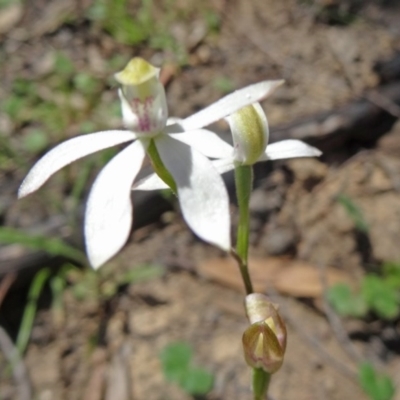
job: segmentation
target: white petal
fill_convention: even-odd
[[[162,161],[173,177],[177,186],[179,200],[184,218],[192,230],[202,239],[221,248],[226,251],[230,251],[230,218],[228,193],[221,177],[207,158],[193,148],[173,139],[166,134],[156,139],[156,145]]]
[[[204,155],[211,158],[225,158],[233,156],[234,151],[233,147],[229,144],[223,140],[217,135],[213,132],[205,129],[200,129],[194,131],[172,134],[170,136],[175,139],[188,145],[194,147],[198,151]]]
[[[158,190],[169,189],[169,187],[157,174],[153,173],[135,183],[132,188],[132,190],[138,190],[145,191]]]
[[[113,130],[111,131],[105,131],[79,136],[66,141],[57,146],[46,154],[35,164],[26,177],[19,188],[18,197],[20,198],[25,196],[41,187],[47,181],[50,176],[65,166],[80,158],[103,149],[107,148],[135,139],[136,135],[132,132],[123,130]]]
[[[275,81],[264,81],[246,87],[236,91],[226,96],[202,110],[196,113],[180,122],[185,131],[189,131],[204,127],[235,112],[241,108],[248,105],[259,101],[271,94],[277,87],[283,83],[282,79]]]
[[[125,243],[130,233],[132,222],[132,214],[131,191],[132,184],[142,165],[145,155],[145,145],[138,140],[116,155],[102,170],[96,179],[90,192],[86,208],[84,229],[87,253],[91,265],[97,269],[119,251]]]
[[[212,164],[219,174],[223,174],[234,169],[235,168],[234,164],[234,160],[231,156],[230,158],[216,160],[212,161]]]
[[[322,153],[320,150],[305,143],[299,140],[290,139],[270,144],[267,146],[265,154],[262,158],[262,160],[273,160],[290,158],[303,157],[319,157]]]
[[[169,117],[167,121],[167,125],[164,129],[164,133],[168,134],[173,133],[182,133],[185,131],[183,127],[180,124],[182,120],[182,119],[175,117]]]

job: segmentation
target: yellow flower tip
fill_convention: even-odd
[[[120,84],[125,85],[139,85],[145,82],[154,77],[158,76],[159,69],[155,67],[149,63],[145,60],[139,57],[134,57],[136,58],[131,59],[123,70],[115,74],[115,78]]]

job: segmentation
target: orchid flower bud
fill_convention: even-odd
[[[116,80],[123,86],[119,91],[119,96],[121,101],[123,121],[126,128],[133,131],[139,135],[151,137],[155,136],[163,131],[166,125],[168,113],[165,91],[163,86],[159,79],[159,74],[160,70],[141,58],[137,57],[130,60],[126,67],[115,75]]]
[[[269,132],[268,124],[266,116],[260,104],[259,103],[255,103],[242,108],[233,114],[226,118],[230,126],[234,144],[234,160],[241,165],[252,165],[257,162],[264,153],[268,142]]]
[[[249,366],[253,368],[261,368],[266,372],[271,374],[277,371],[282,365],[286,346],[286,338],[287,336],[286,327],[277,310],[277,306],[270,302],[266,295],[255,293],[246,296],[246,309],[251,325],[244,333],[242,339],[245,359]]]

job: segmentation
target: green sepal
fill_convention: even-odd
[[[153,139],[151,139],[147,151],[148,154],[155,172],[171,189],[177,195],[177,189],[176,184],[172,176],[163,163],[159,154],[157,148]]]

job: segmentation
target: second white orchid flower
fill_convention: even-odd
[[[156,172],[156,185],[152,187],[152,179],[140,183],[143,190],[170,186],[178,196],[184,218],[190,227],[200,238],[225,250],[231,248],[229,201],[227,191],[217,170],[208,158],[229,159],[233,149],[212,132],[201,128],[208,125],[266,97],[279,85],[281,81],[266,81],[246,87],[225,97],[203,110],[177,123],[168,123],[168,112],[164,89],[159,80],[159,70],[140,58],[134,58],[115,78],[123,85],[119,93],[121,103],[123,120],[126,130],[114,130],[98,132],[73,138],[57,146],[41,158],[28,173],[19,190],[19,198],[35,191],[43,185],[51,175],[72,162],[97,151],[124,143],[132,142],[112,159],[102,170],[92,186],[86,207],[84,229],[87,254],[92,267],[98,268],[116,254],[126,242],[132,226],[132,213],[131,192],[132,186],[142,166],[146,153],[149,155]]]
[[[238,165],[252,165],[258,162],[272,160],[306,157],[319,157],[322,153],[320,150],[299,140],[291,139],[281,141],[276,143],[268,144],[269,134],[268,122],[265,114],[260,104],[257,102],[250,104],[231,114],[226,117],[232,131],[233,147],[229,145],[231,154],[227,157],[218,157],[219,159],[212,162],[214,166],[220,174],[233,170]],[[157,175],[153,174],[134,185],[134,190],[151,190],[164,189],[168,187]]]

